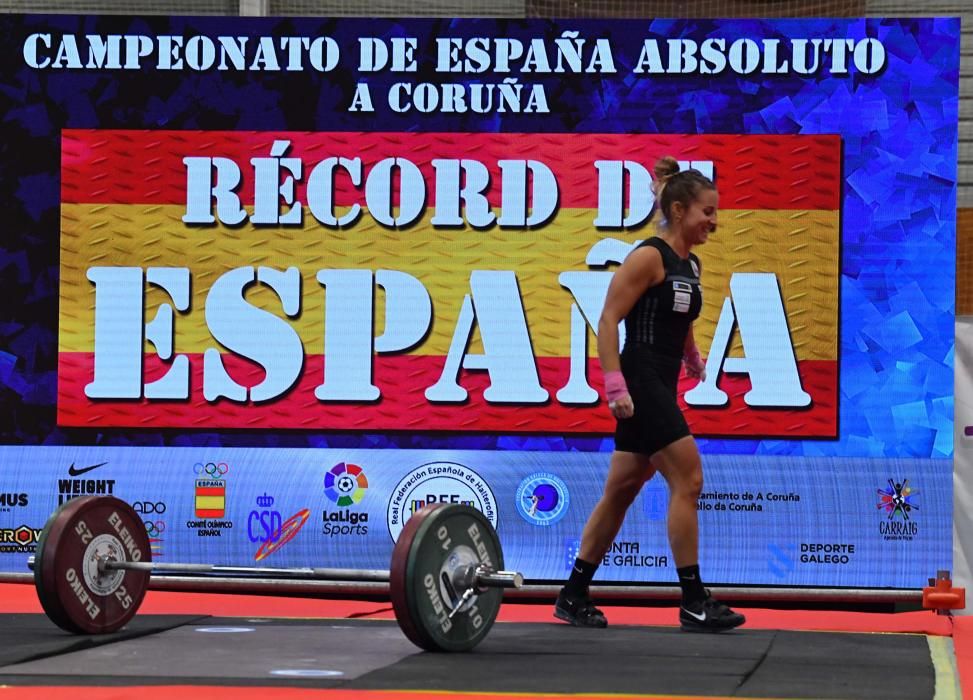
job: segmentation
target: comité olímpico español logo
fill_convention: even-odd
[[[200,537],[222,536],[223,531],[233,527],[233,522],[226,518],[226,477],[231,469],[226,462],[196,462],[193,467],[194,481],[194,513],[195,519],[187,521],[187,527],[195,532]]]
[[[887,487],[878,489],[879,501],[877,508],[886,516],[879,524],[879,530],[885,540],[912,540],[918,533],[919,528],[914,516],[919,509],[918,500],[919,492],[909,485],[908,479],[896,481],[889,477]]]

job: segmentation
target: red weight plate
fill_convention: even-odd
[[[425,521],[445,504],[434,503],[425,506],[416,512],[405,524],[394,547],[390,569],[390,593],[396,620],[407,638],[421,648],[428,650],[436,649],[432,638],[426,633],[424,626],[419,623],[413,598],[415,594],[409,582],[410,568],[415,545],[420,539],[425,528],[421,527]]]
[[[52,595],[48,593],[42,579],[43,569],[41,564],[51,528],[58,518],[61,512],[70,501],[68,501],[54,512],[48,519],[43,529],[36,548],[33,570],[35,588],[43,608],[50,620],[63,629],[73,632],[70,621],[61,606],[56,605],[56,601],[52,601]]]
[[[149,572],[132,570],[98,571],[98,560],[102,557],[119,561],[151,562],[151,549],[143,521],[130,505],[114,497],[84,496],[67,501],[50,519],[45,527],[35,563],[35,583],[42,606],[52,621],[67,631],[84,634],[110,633],[122,628],[135,614],[148,588]]]

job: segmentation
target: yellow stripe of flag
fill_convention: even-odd
[[[225,507],[225,496],[201,496],[197,495],[195,499],[195,507],[199,510],[223,510]]]
[[[404,230],[390,230],[377,225],[364,213],[353,227],[338,231],[321,227],[305,210],[304,227],[189,228],[182,223],[183,206],[64,204],[62,212],[59,348],[60,352],[92,352],[94,347],[94,289],[85,272],[93,266],[189,267],[193,280],[190,312],[177,314],[175,352],[198,353],[216,346],[205,323],[205,297],[217,277],[239,266],[299,267],[302,275],[301,318],[289,319],[310,355],[323,353],[325,291],[315,278],[319,269],[399,270],[418,278],[431,295],[435,317],[430,334],[411,354],[446,355],[464,297],[469,291],[472,270],[513,270],[516,274],[535,355],[568,357],[572,294],[557,281],[564,271],[595,271],[584,262],[593,245],[604,238],[622,238],[629,243],[654,234],[651,226],[634,234],[595,230],[592,223],[597,213],[591,209],[562,209],[542,229],[439,229],[430,225],[431,210],[415,225]],[[837,359],[839,218],[837,211],[759,210],[722,210],[719,230],[697,252],[703,264],[704,310],[694,330],[700,347],[708,349],[733,272],[770,272],[778,277],[798,360],[832,360]],[[249,302],[283,317],[278,298],[263,285],[257,285],[246,294]],[[149,285],[146,300],[146,318],[151,321],[160,303],[171,302],[165,293]],[[378,288],[375,300],[375,336],[384,332],[385,294]],[[476,330],[469,352],[483,352]],[[740,354],[739,338],[735,336],[731,354]],[[589,342],[589,354],[596,355],[594,343]]]

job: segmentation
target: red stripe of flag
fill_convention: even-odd
[[[208,509],[204,510],[196,509],[195,512],[196,517],[201,518],[222,518],[225,514],[225,509]]]
[[[218,497],[225,496],[226,491],[225,487],[196,487],[195,492],[196,496],[199,497],[213,496]]]
[[[320,402],[313,391],[323,381],[324,357],[317,355],[306,356],[304,373],[293,389],[277,400],[255,404],[239,404],[224,400],[209,404],[202,397],[202,355],[187,354],[191,366],[190,401],[91,401],[82,391],[93,375],[93,353],[61,353],[59,357],[58,425],[82,427],[109,426],[144,428],[175,427],[179,428],[312,429],[371,431],[387,430],[556,434],[613,434],[614,422],[603,402],[595,406],[563,405],[556,401],[555,393],[567,383],[570,358],[537,357],[538,376],[551,397],[545,406],[489,404],[482,398],[490,380],[484,371],[463,371],[458,382],[470,392],[465,404],[432,404],[424,398],[424,391],[438,381],[445,360],[441,357],[400,355],[375,357],[373,383],[383,391],[381,399],[373,403]],[[752,387],[746,375],[721,375],[718,385],[730,395],[727,406],[703,409],[682,405],[692,429],[698,436],[834,437],[837,430],[837,361],[801,361],[798,367],[804,389],[813,396],[810,409],[751,409],[742,397]],[[263,370],[238,357],[222,355],[228,373],[243,386],[253,386],[265,378]],[[162,366],[156,355],[146,355],[146,382],[159,377]],[[596,359],[588,359],[589,384],[601,391],[601,372]],[[680,392],[693,388],[697,381],[682,378]]]
[[[500,160],[536,160],[551,168],[557,178],[560,208],[598,208],[596,160],[637,161],[650,171],[655,159],[668,154],[683,160],[714,161],[723,209],[762,210],[766,209],[837,210],[840,202],[840,137],[833,135],[720,135],[421,133],[186,131],[66,130],[62,133],[62,202],[71,203],[161,204],[186,205],[186,157],[228,158],[236,163],[244,176],[239,192],[243,205],[253,204],[253,158],[269,157],[274,140],[288,140],[292,144],[287,156],[303,160],[303,179],[297,182],[296,201],[307,203],[305,184],[312,169],[326,157],[361,158],[366,178],[373,165],[384,158],[404,158],[418,166],[426,182],[426,204],[434,207],[436,197],[433,159],[467,159],[481,162],[490,172],[489,200],[493,208],[500,207]],[[364,206],[364,181],[357,190],[346,173],[340,170],[335,182],[335,205],[343,208],[357,202]]]

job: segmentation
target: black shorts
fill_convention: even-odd
[[[634,414],[631,418],[618,420],[615,435],[616,450],[651,455],[670,444],[691,434],[689,428],[677,403],[677,385],[681,367],[681,359],[664,356],[641,350],[626,350],[621,357],[622,371],[634,404]]]

